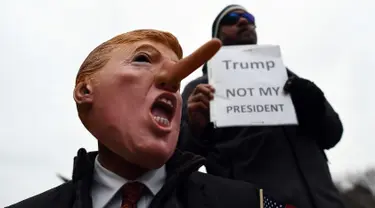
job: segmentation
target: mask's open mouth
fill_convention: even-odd
[[[176,107],[176,98],[172,94],[164,93],[160,95],[160,96],[156,98],[151,108],[151,113],[155,121],[161,126],[165,127],[169,127],[170,126],[174,116]]]

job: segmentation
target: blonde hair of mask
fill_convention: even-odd
[[[136,30],[118,35],[96,47],[87,57],[82,64],[78,72],[76,79],[76,86],[82,82],[86,82],[97,72],[106,65],[110,58],[110,53],[115,49],[126,44],[129,44],[145,40],[155,41],[156,42],[161,43],[173,50],[176,54],[179,59],[183,58],[183,53],[182,48],[175,36],[168,32],[161,31],[157,30],[147,29],[143,29],[141,30]]]

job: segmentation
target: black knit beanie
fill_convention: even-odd
[[[214,21],[212,25],[212,38],[217,38],[218,36],[218,34],[220,23],[223,17],[229,13],[234,10],[242,10],[246,11],[246,9],[239,5],[233,4],[225,7],[217,16]],[[204,75],[205,74],[207,73],[207,64],[205,64],[202,69]]]
[[[212,36],[213,38],[218,37],[218,33],[220,24],[223,17],[229,13],[234,10],[242,10],[246,11],[247,10],[243,7],[242,6],[233,4],[234,5],[229,5],[224,8],[217,16],[214,21],[212,27]]]

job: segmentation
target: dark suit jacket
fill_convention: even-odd
[[[166,183],[152,201],[150,207],[181,208],[232,208],[238,207],[255,208],[259,207],[259,197],[257,189],[252,185],[248,183],[226,179],[198,172],[197,171],[203,164],[205,160],[201,157],[188,153],[183,153],[177,150],[172,158],[167,164],[167,179]],[[94,159],[97,153],[96,152],[88,153],[82,148],[75,159],[75,165],[73,173],[73,179],[57,187],[8,207],[10,208],[91,208],[92,204],[90,194],[90,189],[92,178]]]

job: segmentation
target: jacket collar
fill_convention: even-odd
[[[198,170],[205,163],[205,159],[202,157],[189,152],[183,152],[177,149],[176,150],[173,155],[170,159],[166,164],[167,179],[165,184],[159,192],[154,198],[150,207],[159,207],[159,205],[163,203],[164,199],[170,195],[174,190],[174,189],[185,181],[184,178],[187,178],[193,172]],[[75,198],[73,206],[75,208],[92,208],[92,202],[90,194],[92,180],[94,167],[95,159],[98,153],[97,151],[93,152],[88,152],[83,148],[78,150],[77,156],[74,159],[74,163],[72,181],[75,186],[76,193],[75,194]]]
[[[190,173],[199,169],[203,165],[205,164],[205,159],[202,157],[189,152],[183,152],[178,149],[176,150],[170,159],[166,164],[166,168],[168,177],[174,174],[179,174],[187,172]],[[79,149],[76,157],[74,157],[73,178],[72,176],[73,182],[75,182],[87,176],[92,175],[96,156],[99,155],[97,151],[92,152],[88,152],[83,148]]]

